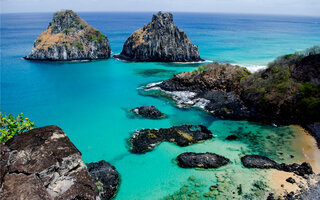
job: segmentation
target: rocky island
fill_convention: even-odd
[[[149,91],[159,90],[162,92],[155,94],[166,96],[173,99],[180,107],[200,107],[214,115],[219,117],[228,119],[270,122],[289,124],[294,123],[302,124],[313,123],[320,119],[320,51],[318,46],[304,51],[280,57],[268,65],[267,69],[256,72],[252,74],[245,68],[228,64],[224,64],[212,63],[204,66],[200,66],[198,70],[177,74],[173,78],[157,83],[148,84],[145,88],[147,96]],[[315,125],[309,128],[315,129]],[[156,93],[150,93],[151,96]]]
[[[160,111],[154,106],[140,106],[142,107],[137,107],[133,109],[129,110],[136,115],[146,118],[153,119],[157,119],[164,118],[166,115]]]
[[[229,163],[230,161],[229,159],[217,154],[208,152],[206,153],[199,153],[188,152],[180,154],[177,158],[178,164],[178,165],[183,168],[206,168],[204,169],[213,168],[217,168],[225,165]]]
[[[126,41],[123,47],[122,51],[119,55],[115,55],[114,57],[122,60],[132,61],[153,62],[193,62],[202,61],[198,51],[198,47],[191,42],[188,38],[185,32],[179,29],[173,22],[173,15],[170,13],[162,13],[160,12],[152,16],[152,22],[140,29],[134,32]]]
[[[35,40],[33,49],[30,54],[25,57],[25,59],[32,60],[66,61],[79,60],[89,60],[106,59],[110,57],[111,51],[107,37],[99,31],[90,25],[77,14],[71,10],[66,10],[55,13],[52,20],[49,24],[48,28]]]
[[[64,132],[58,126],[48,126],[31,130],[20,135],[15,136],[4,145],[0,144],[0,199],[12,200],[21,199],[43,200],[64,199],[80,199],[95,200],[100,199],[107,200],[112,198],[116,193],[119,182],[119,178],[118,173],[114,167],[104,161],[88,164],[88,168],[81,158],[81,154],[78,149],[74,146]]]
[[[144,153],[152,150],[159,144],[164,141],[172,142],[180,146],[186,146],[212,138],[213,136],[211,131],[204,126],[200,125],[196,126],[192,125],[183,125],[169,128],[157,129],[145,129],[137,130],[132,136],[129,140],[131,152],[136,153]]]

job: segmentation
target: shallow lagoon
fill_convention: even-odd
[[[160,199],[187,189],[182,186],[187,185],[189,190],[201,191],[199,198],[206,198],[202,195],[209,190],[209,186],[216,185],[223,189],[219,197],[224,200],[226,194],[228,198],[234,195],[238,199],[238,185],[243,184],[243,194],[256,192],[251,183],[258,180],[266,181],[267,171],[244,169],[240,163],[240,156],[246,153],[266,154],[280,162],[291,162],[298,161],[303,157],[302,153],[293,149],[291,144],[296,135],[292,127],[276,127],[242,121],[222,121],[196,109],[179,109],[166,99],[139,95],[138,88],[144,84],[169,78],[175,73],[194,69],[199,64],[135,63],[122,62],[114,59],[92,62],[57,63],[43,62],[32,62],[20,59],[30,51],[34,40],[47,26],[52,14],[15,14],[1,15],[1,111],[15,114],[23,112],[39,126],[55,124],[62,128],[81,152],[85,162],[93,162],[103,159],[116,166],[121,175],[121,185],[116,199]],[[248,65],[265,65],[276,56],[312,46],[320,43],[320,27],[315,25],[320,19],[316,18],[265,16],[175,13],[174,17],[176,24],[185,31],[191,40],[199,46],[201,56],[206,60],[228,62]],[[162,143],[151,152],[141,155],[130,154],[127,147],[127,140],[134,130],[142,128],[164,128],[183,124],[201,124],[207,126],[217,137],[205,142],[182,148],[170,143]],[[108,36],[113,53],[120,52],[124,41],[133,31],[141,27],[151,19],[151,13],[79,13],[83,18]],[[180,169],[173,160],[179,154],[187,151],[203,152],[210,151],[228,157],[232,162],[227,166],[214,170]],[[144,105],[154,105],[169,116],[161,120],[152,120],[128,117],[126,109]],[[238,134],[243,136],[240,141],[226,141],[225,137],[231,134]],[[293,159],[287,155],[295,155]],[[183,193],[178,193],[182,199]],[[279,152],[285,153],[279,156]]]

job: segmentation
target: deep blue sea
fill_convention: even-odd
[[[289,127],[276,128],[272,126],[240,121],[219,120],[197,109],[179,109],[168,100],[139,95],[137,88],[144,84],[170,78],[176,73],[195,69],[200,64],[136,63],[124,62],[112,59],[90,62],[35,62],[21,59],[31,51],[34,41],[42,31],[46,29],[52,17],[52,13],[38,13],[36,14],[1,14],[1,112],[16,114],[22,112],[38,126],[57,125],[61,127],[80,151],[85,162],[95,162],[103,159],[115,166],[121,174],[121,184],[116,199],[122,200],[133,199],[161,199],[178,192],[184,186],[191,190],[201,191],[200,198],[206,198],[201,194],[207,191],[209,186],[217,184],[225,190],[219,194],[221,199],[231,198],[237,184],[242,184],[243,191],[249,193],[253,182],[261,179],[265,176],[264,172],[246,169],[241,166],[239,156],[247,152],[261,153],[266,152],[272,157],[280,150],[299,156],[299,152],[295,152],[290,143],[295,136],[293,128]],[[174,22],[185,31],[192,42],[199,46],[201,58],[211,61],[236,63],[245,66],[254,71],[280,55],[290,53],[320,44],[320,18],[283,16],[218,14],[183,13],[174,13]],[[184,124],[202,124],[208,127],[217,137],[206,142],[185,147],[179,147],[170,143],[162,143],[151,152],[141,155],[132,154],[128,151],[127,140],[134,130],[142,128],[164,128]],[[151,21],[152,13],[79,13],[81,17],[108,37],[113,54],[121,52],[123,43],[131,33]],[[210,151],[228,157],[233,163],[215,170],[180,169],[174,161],[176,155],[188,151],[203,152]],[[169,117],[161,120],[152,120],[130,117],[127,113],[128,109],[145,105],[155,105]],[[228,142],[223,138],[237,131],[248,135],[248,141]],[[192,183],[195,178],[200,184]],[[278,146],[274,141],[278,141],[282,144]],[[282,161],[289,159],[276,157]]]

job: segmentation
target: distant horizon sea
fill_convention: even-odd
[[[265,174],[241,167],[239,156],[245,152],[261,154],[268,151],[268,156],[280,162],[293,161],[288,158],[277,158],[277,152],[281,151],[299,158],[301,152],[295,152],[290,141],[295,137],[293,129],[287,126],[278,128],[271,125],[241,121],[221,120],[197,109],[179,109],[168,99],[150,97],[141,95],[138,90],[142,85],[171,78],[176,73],[193,70],[203,64],[155,63],[123,62],[112,58],[90,62],[46,62],[28,61],[23,59],[32,49],[34,40],[47,28],[54,13],[16,13],[12,14],[1,14],[1,75],[0,108],[2,112],[17,114],[22,112],[38,126],[57,125],[63,129],[70,139],[81,152],[85,163],[105,160],[115,166],[121,175],[121,184],[115,200],[135,199],[144,200],[163,199],[169,195],[176,194],[184,187],[205,193],[209,186],[219,184],[222,176],[231,180],[233,184],[225,183],[231,190],[225,192],[226,197],[231,198],[238,184],[243,184],[243,191],[249,193],[253,182],[265,179]],[[190,40],[199,47],[200,57],[210,62],[230,63],[248,67],[253,72],[263,67],[278,56],[295,52],[320,44],[320,17],[308,17],[232,14],[194,13],[179,13],[173,13],[175,24],[186,33]],[[156,147],[153,151],[140,155],[129,153],[127,140],[135,130],[143,128],[165,128],[184,124],[202,124],[209,128],[217,137],[202,143],[184,147],[165,142]],[[124,43],[131,33],[149,23],[154,13],[148,12],[137,13],[115,12],[78,12],[81,17],[108,37],[113,55],[121,52]],[[187,151],[200,152],[213,152],[228,157],[233,163],[216,170],[183,169],[177,166],[175,159],[179,154]],[[127,111],[138,106],[149,106],[153,105],[169,116],[165,119],[157,120],[134,118]],[[246,133],[251,140],[231,142],[224,140],[227,136],[238,132]],[[281,146],[274,146],[274,141],[281,141]],[[199,184],[189,183],[195,179]],[[273,141],[261,138],[271,137]]]

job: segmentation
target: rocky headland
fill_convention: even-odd
[[[140,106],[142,107],[137,107],[133,109],[130,110],[130,111],[139,116],[146,118],[155,119],[159,119],[165,117],[166,115],[160,111],[154,106]]]
[[[174,24],[173,19],[173,15],[170,13],[162,13],[160,12],[152,16],[152,22],[140,29],[134,32],[126,41],[123,47],[122,52],[118,55],[113,56],[122,60],[144,62],[191,62],[202,61],[198,51],[198,47],[191,42],[188,38],[185,32],[181,30]]]
[[[320,119],[320,50],[315,47],[305,51],[279,57],[274,61],[268,65],[267,69],[256,72],[252,74],[243,67],[226,64],[211,63],[204,66],[200,66],[198,70],[177,74],[173,78],[157,83],[148,84],[145,88],[145,92],[159,90],[165,95],[171,98],[181,107],[200,107],[214,115],[224,119],[245,120],[280,123],[285,124],[295,123],[302,124],[312,124]]]
[[[180,146],[186,146],[212,138],[213,137],[212,132],[205,127],[201,125],[196,126],[192,125],[183,125],[169,128],[157,129],[144,129],[138,130],[133,134],[129,140],[130,146],[130,151],[134,153],[144,153],[152,150],[159,144],[164,141],[172,142]]]
[[[213,168],[217,168],[225,165],[229,163],[230,161],[229,159],[217,154],[208,152],[206,153],[199,153],[187,152],[179,155],[176,160],[178,161],[178,165],[183,168],[206,168],[204,169]]]
[[[48,126],[46,127],[38,128],[13,137],[4,145],[0,144],[0,199],[12,200],[21,199],[46,200],[69,199],[84,199],[88,200],[109,199],[115,195],[117,186],[119,183],[119,178],[115,168],[103,161],[96,163],[88,164],[88,168],[82,160],[80,152],[71,142],[64,132],[58,126]]]
[[[80,16],[71,10],[66,10],[55,13],[52,20],[49,24],[48,28],[34,41],[34,46],[30,54],[25,57],[25,59],[32,60],[66,61],[79,60],[89,60],[106,59],[110,57],[111,51],[109,42],[106,36],[83,20]]]

